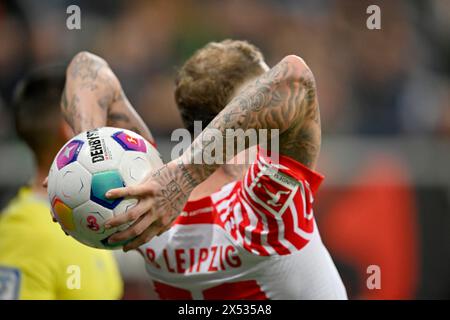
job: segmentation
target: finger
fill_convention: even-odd
[[[113,189],[109,190],[105,195],[107,198],[112,199],[124,197],[135,197],[145,195],[152,195],[151,190],[148,186],[144,185],[137,185],[135,186],[131,186]]]
[[[42,183],[42,186],[45,188],[49,187],[48,186],[48,176],[47,176]]]
[[[144,219],[146,215],[143,215],[130,226],[126,229],[122,231],[119,231],[111,235],[108,239],[108,243],[114,245],[115,243],[134,238],[138,236],[145,230],[145,226],[141,223],[143,219]]]
[[[161,227],[155,226],[150,226],[149,228],[144,231],[141,235],[123,247],[123,251],[126,252],[131,250],[136,249],[140,246],[148,242],[159,232],[160,228]]]
[[[135,221],[145,213],[149,211],[153,203],[153,199],[146,199],[140,201],[133,207],[125,213],[120,214],[106,221],[105,228],[108,229],[122,225],[126,223]]]
[[[148,212],[132,225],[124,231],[118,232],[109,237],[108,242],[111,244],[140,236],[156,219],[154,215],[150,212]]]

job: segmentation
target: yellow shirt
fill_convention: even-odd
[[[16,197],[0,215],[0,300],[5,299],[119,299],[122,295],[123,285],[113,256],[111,252],[88,247],[65,235],[58,224],[52,222],[47,201],[35,195],[27,188],[22,188]]]

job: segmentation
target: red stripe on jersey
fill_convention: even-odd
[[[234,224],[231,228],[231,229],[230,233],[233,238],[233,239],[237,240],[237,238],[238,226],[237,226]],[[230,223],[232,223],[230,218],[229,222],[230,220]]]
[[[268,300],[266,295],[255,280],[248,280],[246,281],[241,281],[233,283],[226,283],[204,290],[203,293],[204,299],[209,300]]]
[[[248,216],[249,214],[245,205],[249,206],[247,202],[241,196],[241,212],[243,220],[239,225],[239,231],[242,236],[244,240],[244,248],[252,253],[252,249],[258,251],[260,255],[266,256],[270,254],[267,251],[262,245],[261,237],[261,233],[263,229],[263,225],[262,218],[257,214],[253,212],[253,213],[257,218],[258,221],[255,229],[251,231],[250,240],[249,245],[245,240],[247,239],[245,230],[250,226],[250,220]]]
[[[171,286],[157,281],[153,281],[154,287],[160,299],[165,300],[193,300],[192,295],[190,291],[184,289]]]
[[[225,197],[221,198],[216,202],[214,203],[211,196],[204,197],[196,200],[192,200],[187,202],[181,215],[175,220],[174,225],[177,224],[187,225],[192,224],[216,224],[222,226],[224,225],[220,219],[220,216],[216,210],[217,206],[224,201],[231,199],[232,197],[236,195],[237,183],[233,187]],[[225,212],[225,210],[230,208],[232,204],[230,204],[221,212]]]
[[[201,224],[217,224],[221,225],[220,221],[219,221],[214,213],[213,203],[210,196],[187,202],[182,213],[178,216],[173,225],[180,224],[180,225]]]
[[[246,236],[245,233],[245,229],[250,225],[250,221],[246,210],[243,204],[241,204],[241,212],[242,220],[239,225],[238,228],[239,232],[241,235],[243,239],[244,244],[246,244],[245,240]]]
[[[256,226],[254,230],[252,231],[251,236],[251,241],[252,247],[258,251],[259,251],[260,255],[266,256],[269,255],[269,254],[262,244],[262,232],[264,229],[264,224],[262,219],[260,215],[255,212],[254,213],[254,214],[257,218],[258,221]]]
[[[279,235],[278,224],[276,220],[272,218],[268,218],[270,219],[267,219],[268,223],[269,231],[267,238],[267,240],[268,244],[272,246],[276,252],[280,255],[285,255],[290,254],[290,250],[280,243],[279,239]]]
[[[214,202],[214,206],[218,206],[219,205],[224,201],[231,199],[235,193],[237,189],[238,191],[238,183],[235,183],[235,184],[228,194],[222,198]],[[220,190],[219,192],[221,192]]]
[[[190,213],[183,212],[179,215],[173,224],[174,225],[181,224],[179,225],[201,224],[220,224],[215,215],[214,215],[212,210],[209,210],[209,211],[196,214],[197,215],[189,216],[185,215]]]

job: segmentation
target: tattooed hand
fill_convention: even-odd
[[[80,52],[73,58],[68,67],[66,73],[66,82],[64,91],[62,96],[61,107],[63,115],[66,120],[73,130],[75,134],[95,128],[102,127],[107,125],[131,130],[141,135],[149,141],[153,143],[153,138],[145,124],[131,105],[125,95],[119,81],[105,60],[93,54],[86,52]]]
[[[136,221],[129,229],[111,236],[110,241],[119,241],[138,237],[125,246],[124,250],[134,249],[168,228],[182,210],[192,190],[211,175],[216,169],[236,155],[223,150],[222,154],[225,158],[218,162],[205,159],[205,150],[213,143],[217,143],[217,130],[224,140],[221,145],[226,148],[226,129],[277,129],[280,133],[280,153],[291,157],[313,168],[317,159],[320,147],[320,119],[314,79],[311,71],[301,59],[295,56],[288,56],[273,68],[246,87],[226,106],[195,140],[188,151],[180,157],[152,174],[141,185],[111,190],[106,195],[113,198],[131,196],[138,197],[139,203],[127,213],[116,217],[106,223],[113,227],[131,221]],[[203,162],[198,165],[195,160],[199,154]]]
[[[124,247],[124,251],[135,249],[147,242],[156,235],[160,234],[168,229],[176,218],[181,212],[188,199],[191,192],[197,184],[181,162],[180,160],[175,160],[153,172],[139,185],[110,190],[106,194],[107,198],[136,197],[139,202],[131,209],[127,213],[121,214],[107,221],[105,227],[110,228],[134,221],[132,226],[121,232],[116,233],[109,238],[110,243],[118,242],[129,239],[136,238]]]

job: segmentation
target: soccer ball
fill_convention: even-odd
[[[104,249],[119,249],[128,241],[112,245],[108,244],[108,237],[118,231],[126,229],[130,224],[107,230],[103,227],[106,221],[116,215],[126,212],[138,202],[135,198],[116,199],[112,200],[106,198],[105,194],[108,190],[119,187],[135,185],[141,182],[149,171],[162,167],[163,163],[157,150],[141,136],[128,130],[109,127],[105,127],[81,133],[69,140],[57,154],[50,169],[48,180],[48,192],[52,213],[61,226],[63,230],[80,242],[92,247]]]

